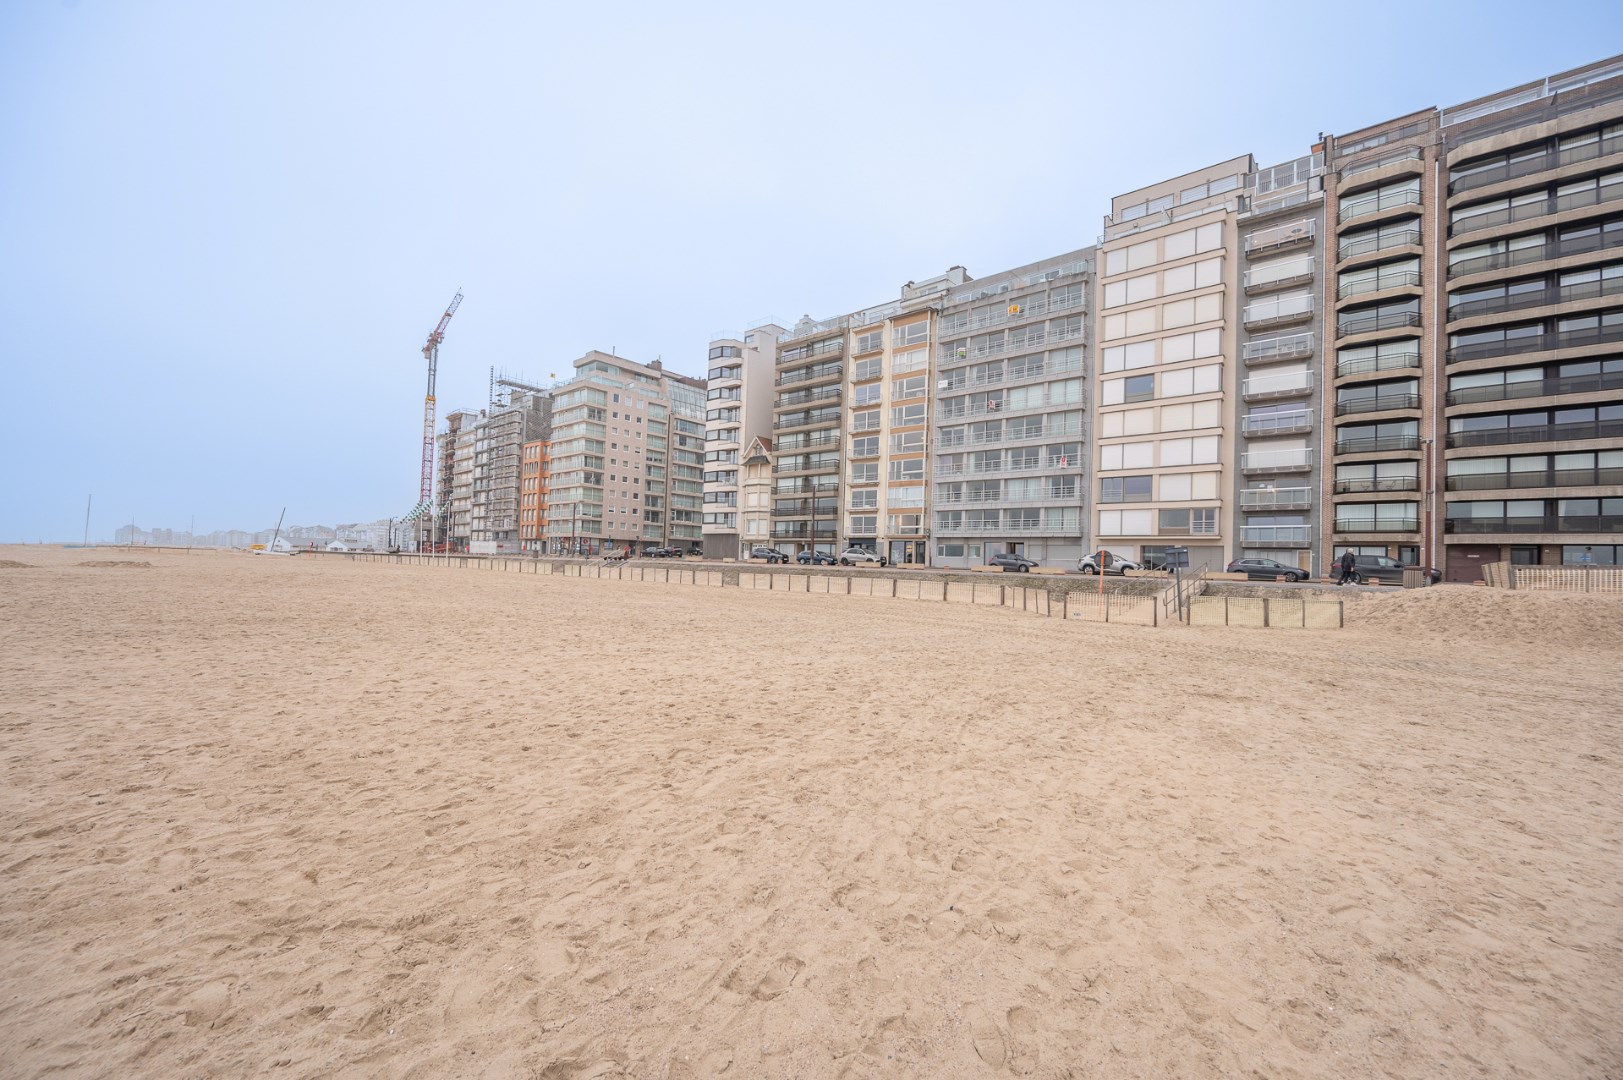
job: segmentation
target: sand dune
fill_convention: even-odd
[[[208,554],[141,554],[141,573],[83,566],[85,553],[27,547],[0,581],[0,1037],[0,1076],[634,1077],[1601,1076],[1623,1074],[1623,673],[1623,599],[1436,588],[1350,601],[1346,631],[1100,626],[968,605]]]

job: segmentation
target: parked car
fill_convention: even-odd
[[[774,548],[764,547],[754,547],[750,553],[750,559],[762,559],[769,563],[786,563],[790,560],[787,554]]]
[[[1136,561],[1119,556],[1112,553],[1096,553],[1081,558],[1078,564],[1078,570],[1085,574],[1100,574],[1099,563],[1101,554],[1110,554],[1103,572],[1107,574],[1124,574],[1129,570],[1141,570],[1141,564]]]
[[[1245,573],[1250,580],[1274,580],[1280,577],[1292,582],[1306,581],[1310,576],[1308,571],[1264,558],[1245,558],[1231,561],[1224,570],[1229,573]]]
[[[1040,564],[1035,561],[1013,553],[997,553],[990,556],[988,565],[1001,567],[1006,571],[1011,571],[1023,573],[1028,572]]]
[[[678,558],[682,557],[683,553],[680,549],[673,547],[659,547],[650,549],[645,552],[646,557],[653,558]]]
[[[888,565],[888,561],[883,557],[867,549],[859,547],[851,547],[840,553],[838,560],[839,565],[846,566],[858,564],[875,564],[882,567]]]
[[[829,553],[818,551],[803,551],[796,555],[796,561],[803,565],[834,565],[835,557]]]
[[[1353,583],[1361,584],[1372,581],[1400,585],[1404,582],[1404,571],[1420,567],[1406,566],[1390,556],[1357,554]],[[1429,585],[1442,581],[1442,572],[1435,568],[1427,568],[1426,575]],[[1331,571],[1339,577],[1339,561]]]

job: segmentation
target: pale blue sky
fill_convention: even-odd
[[[366,520],[403,513],[417,499],[424,340],[458,286],[468,295],[441,349],[440,410],[483,404],[490,365],[540,381],[593,347],[702,376],[708,339],[766,317],[831,316],[894,297],[899,284],[959,264],[984,275],[1094,242],[1111,195],[1248,151],[1269,164],[1305,153],[1319,131],[1343,132],[1426,106],[1446,106],[1623,51],[1623,4],[1152,4],[671,4],[8,2],[0,6],[0,293],[10,466],[0,480],[0,541],[79,538],[86,494],[96,494],[95,537],[134,519],[143,527],[264,528],[286,504],[290,524]]]

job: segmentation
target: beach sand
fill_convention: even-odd
[[[1623,1074],[1623,599],[1442,587],[1350,601],[1346,631],[1081,625],[988,607],[229,554],[0,548],[0,1077],[710,1077],[1603,1077]]]

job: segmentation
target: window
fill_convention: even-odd
[[[923,424],[927,420],[925,403],[920,403],[894,407],[890,410],[891,414],[890,421],[892,426],[906,426]]]
[[[855,361],[852,371],[852,378],[855,383],[881,377],[883,373],[883,357]]]
[[[911,458],[913,459],[894,460],[889,463],[889,479],[893,481],[902,481],[923,480],[925,461],[921,458]]]
[[[929,341],[929,325],[928,320],[921,320],[907,325],[894,327],[892,333],[892,347],[899,348],[922,344]]]
[[[894,379],[892,383],[892,400],[924,396],[926,392],[927,378],[923,374],[904,378]]]
[[[1132,502],[1150,501],[1152,497],[1152,477],[1148,474],[1101,478],[1100,502],[1105,503]]]
[[[879,436],[868,436],[851,439],[850,454],[853,458],[876,457],[879,453]]]
[[[874,331],[869,333],[857,335],[853,352],[859,354],[882,349],[883,345],[883,331]]]
[[[890,453],[897,454],[923,452],[925,448],[925,433],[921,431],[913,431],[890,436]]]
[[[877,488],[865,488],[861,489],[855,489],[849,492],[848,507],[853,510],[872,509],[877,508],[877,498],[878,492]]]
[[[1134,376],[1123,380],[1123,400],[1128,402],[1152,399],[1155,395],[1154,390],[1154,375]]]

